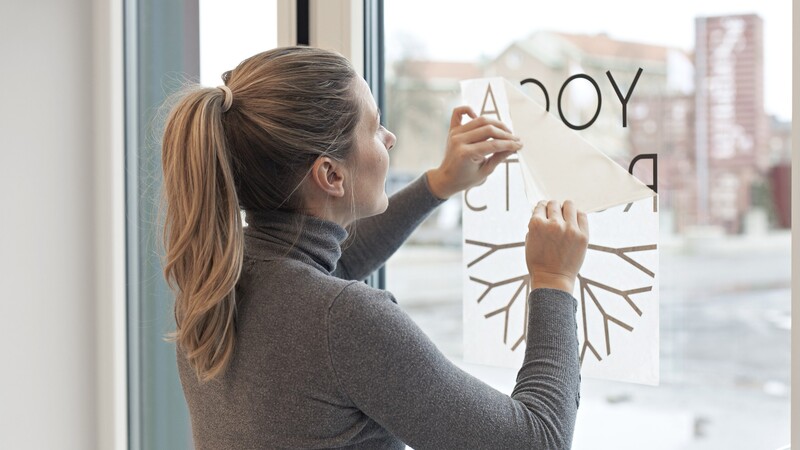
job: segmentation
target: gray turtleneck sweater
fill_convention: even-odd
[[[384,263],[440,201],[430,193],[425,175],[391,197],[386,213],[359,221],[349,233],[337,224],[304,215],[302,228],[299,224],[300,216],[281,212],[264,215],[249,215],[245,236],[245,262],[238,290],[235,355],[225,374],[209,383],[199,383],[180,348],[176,351],[180,375],[191,418],[195,447],[200,450],[291,448],[403,449],[405,444],[417,449],[557,449],[570,448],[579,398],[579,366],[575,316],[576,300],[559,290],[537,289],[530,293],[527,344],[524,361],[511,397],[499,392],[453,365],[398,305],[392,294],[359,282]]]

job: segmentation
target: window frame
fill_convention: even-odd
[[[96,155],[95,180],[99,191],[108,191],[111,198],[98,194],[97,224],[99,231],[108,228],[110,236],[101,232],[97,236],[97,345],[98,404],[97,427],[98,445],[107,448],[141,448],[141,439],[133,435],[139,430],[135,417],[140,412],[130,398],[137,392],[136,363],[131,362],[136,349],[128,332],[137,315],[129,309],[131,300],[137,297],[136,267],[140,253],[129,231],[136,228],[137,205],[130,203],[130,195],[138,187],[129,177],[137,166],[131,159],[138,144],[135,132],[138,128],[135,97],[136,65],[132,60],[138,51],[136,11],[139,0],[113,0],[109,2],[95,2],[95,51],[94,72],[98,81],[95,91],[98,111],[95,120],[97,133],[96,140],[105,151]],[[361,73],[365,75],[381,108],[384,97],[380,75],[373,68],[377,58],[382,72],[383,45],[382,22],[383,0],[332,0],[339,13],[324,20],[310,19],[310,25],[316,23],[313,45],[336,49],[351,57],[360,54]],[[791,442],[796,447],[800,447],[800,313],[792,313],[791,368]],[[794,176],[792,183],[792,306],[800,309],[800,238],[795,231],[800,225],[800,177]],[[278,46],[297,44],[297,2],[302,1],[313,4],[318,0],[278,0]],[[364,40],[355,53],[353,40],[340,40],[338,50],[327,38],[337,33],[331,27],[338,29],[339,36],[346,37],[342,30],[359,30]],[[800,131],[792,129],[792,164],[800,164]],[[793,10],[793,40],[800,41],[800,9]],[[793,46],[793,70],[800,74],[800,48]],[[800,96],[795,95],[793,101],[793,117],[800,117]],[[382,268],[373,286],[383,288],[386,272]],[[353,8],[360,8],[363,20],[353,21]],[[793,90],[800,93],[800,77],[793,77]]]
[[[124,45],[124,27],[123,0],[112,0],[95,3],[93,30],[94,39],[92,76],[97,82],[93,83],[94,105],[94,139],[95,227],[95,252],[96,264],[94,269],[96,309],[94,322],[96,327],[96,422],[95,435],[98,448],[127,448],[128,425],[127,371],[126,296],[125,164]]]

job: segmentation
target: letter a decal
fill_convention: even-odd
[[[482,106],[480,114],[481,116],[489,114],[493,114],[496,115],[498,120],[502,121],[499,111],[497,107],[494,95],[492,89],[491,84],[488,84],[488,88],[485,95]],[[494,109],[488,110],[486,109],[487,105],[487,101],[491,95],[491,102]]]

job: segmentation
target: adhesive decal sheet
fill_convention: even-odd
[[[461,85],[463,101],[479,114],[501,120],[522,139],[525,147],[498,167],[486,182],[465,192],[463,203],[464,264],[464,357],[467,362],[520,368],[524,353],[528,310],[527,299],[531,286],[524,255],[524,241],[533,206],[540,200],[573,200],[579,209],[589,213],[590,245],[573,294],[578,301],[576,319],[582,375],[591,377],[655,385],[659,383],[658,201],[653,191],[551,114],[512,83],[502,78],[466,80]]]

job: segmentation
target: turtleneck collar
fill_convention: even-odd
[[[348,236],[347,231],[339,224],[312,216],[282,211],[272,211],[268,212],[247,213],[246,220],[248,225],[245,229],[246,242],[245,251],[248,256],[260,259],[270,259],[287,258],[297,260],[310,265],[328,274],[333,272],[341,255],[341,245]]]

